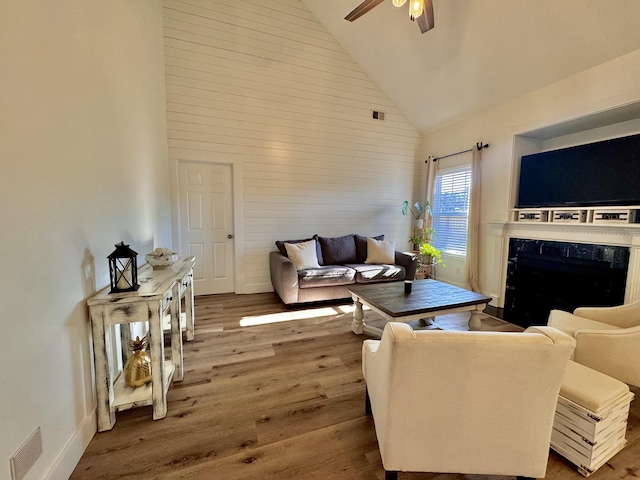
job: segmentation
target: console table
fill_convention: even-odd
[[[196,257],[181,257],[170,268],[154,270],[148,263],[138,269],[139,290],[132,292],[109,294],[109,287],[100,291],[88,301],[92,329],[97,400],[98,431],[111,430],[115,423],[115,412],[140,406],[153,405],[153,420],[165,418],[167,411],[166,393],[171,382],[183,380],[182,332],[180,323],[181,311],[181,297],[185,297],[186,335],[187,341],[194,340],[193,269]],[[115,357],[113,332],[115,325],[120,325],[122,366],[129,355],[129,343],[131,339],[131,324],[136,322],[148,322],[147,338],[151,360],[152,382],[140,387],[132,388],[125,385],[123,372],[113,373],[118,368]],[[163,316],[170,314],[171,350],[170,358],[166,358],[163,326]]]

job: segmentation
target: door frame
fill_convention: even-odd
[[[199,163],[211,165],[225,165],[231,167],[232,181],[232,203],[234,230],[233,234],[234,256],[234,292],[238,294],[246,293],[246,273],[244,261],[244,246],[245,242],[244,219],[242,165],[240,161],[221,161],[205,159],[177,158],[169,158],[171,218],[172,227],[171,232],[173,248],[182,252],[179,188],[179,171],[181,163]]]

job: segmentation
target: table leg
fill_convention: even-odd
[[[172,360],[175,366],[174,381],[181,381],[183,378],[183,352],[182,337],[180,321],[181,321],[180,314],[180,284],[176,282],[172,290],[173,299],[170,306],[171,326],[171,338]]]
[[[194,341],[194,329],[195,325],[194,304],[193,276],[193,271],[191,271],[188,277],[189,277],[188,283],[185,290],[185,299],[186,321],[186,337],[187,341]]]
[[[104,320],[104,312],[102,308],[97,312],[97,307],[93,307],[90,314],[91,318],[93,345],[95,364],[97,406],[98,428],[100,432],[112,429],[116,421],[115,414],[115,410],[112,406],[113,398],[113,382],[109,366],[105,327]]]
[[[131,332],[131,323],[125,323],[119,324],[121,343],[121,347],[122,365],[125,365],[131,353],[131,343],[132,339]]]
[[[363,334],[364,330],[364,319],[363,306],[359,298],[354,296],[353,298],[355,307],[353,315],[353,319],[351,327],[353,333],[358,334],[358,335]]]
[[[483,316],[482,312],[483,312],[486,307],[486,304],[475,305],[475,309],[471,311],[468,325],[470,330],[474,331],[481,330],[482,323],[481,320]]]
[[[164,361],[165,356],[164,351],[164,339],[159,308],[149,310],[149,345],[152,369],[151,370],[152,377],[151,381],[153,413],[152,418],[155,420],[164,418],[167,412],[166,393],[164,386],[166,375]]]

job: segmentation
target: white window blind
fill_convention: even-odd
[[[433,244],[444,253],[459,255],[466,255],[469,204],[471,177],[471,165],[465,165],[453,168],[445,169],[437,172],[435,181],[434,196],[432,207],[432,226],[436,231],[436,237]]]

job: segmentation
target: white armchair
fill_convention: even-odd
[[[640,301],[632,303],[614,307],[582,307],[574,310],[573,314],[558,310],[551,310],[547,324],[576,338],[576,347],[573,360],[579,363],[631,385],[640,386]]]
[[[576,344],[571,337],[550,327],[532,327],[521,333],[466,331],[414,331],[407,324],[390,322],[386,325],[381,340],[366,340],[363,345],[363,372],[367,387],[367,412],[372,413],[381,456],[387,479],[395,479],[399,471],[509,475],[541,478],[545,476],[557,398],[567,363]]]

